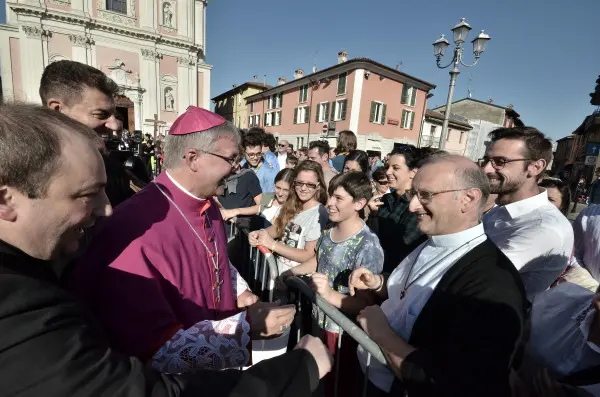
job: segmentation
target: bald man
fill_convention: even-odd
[[[526,311],[528,307],[521,278],[509,259],[486,237],[481,220],[490,191],[489,183],[483,171],[469,159],[461,156],[439,155],[428,159],[419,169],[406,195],[410,201],[409,210],[417,215],[419,229],[429,237],[401,262],[390,276],[374,275],[364,268],[356,269],[350,277],[350,289],[372,289],[383,301],[382,305],[366,307],[358,316],[359,323],[387,355],[389,367],[372,362],[369,371],[371,395],[387,394],[418,396],[450,395],[455,396],[510,396],[508,373],[514,351],[521,334]],[[359,348],[359,359],[364,369],[367,358],[366,352]]]

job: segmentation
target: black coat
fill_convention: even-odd
[[[188,396],[273,397],[280,396],[301,397],[309,395],[318,383],[318,369],[314,359],[307,351],[299,350],[258,364],[246,371],[201,371],[193,375],[175,376],[156,373],[138,359],[123,356],[111,349],[89,311],[71,295],[59,287],[50,263],[35,259],[0,241],[0,396],[45,397],[87,396],[134,397],[150,396],[155,397]]]
[[[445,273],[415,321],[409,342],[417,350],[407,356],[401,367],[401,382],[396,382],[393,389],[406,388],[411,397],[434,397],[438,396],[483,397],[510,396],[509,371],[515,351],[523,332],[523,325],[528,313],[529,305],[519,273],[508,258],[488,239],[473,249],[458,261]]]

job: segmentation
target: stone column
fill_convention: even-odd
[[[89,50],[88,49],[89,45],[88,41],[89,39],[85,35],[69,34],[69,38],[71,42],[72,46],[72,60],[75,61],[86,64],[91,65],[91,54],[88,54]]]
[[[177,58],[178,66],[178,73],[177,78],[178,82],[177,93],[177,108],[178,114],[185,110],[188,106],[192,104],[190,101],[189,91],[191,90],[189,76],[191,59],[187,56],[181,56]]]
[[[157,84],[158,80],[158,70],[159,53],[153,49],[141,49],[142,58],[143,58],[140,66],[140,80],[144,82],[145,91],[142,95],[144,106],[142,110],[141,124],[145,124],[143,120],[154,118],[154,114],[160,115],[160,103],[156,100],[159,96],[159,92],[160,88]],[[148,129],[143,129],[145,133]]]
[[[23,88],[26,98],[24,100],[39,103],[39,83],[44,69],[48,61],[47,44],[47,38],[50,33],[42,29],[41,26],[33,26],[25,25],[21,27],[26,38],[22,39],[21,54],[23,68],[22,69]]]

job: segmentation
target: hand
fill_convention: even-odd
[[[372,197],[367,204],[372,214],[376,214],[381,206],[383,205],[383,202],[380,200],[383,195],[379,194]]]
[[[243,309],[251,306],[258,302],[259,302],[260,299],[249,290],[245,290],[237,299],[237,305],[238,309]]]
[[[331,371],[333,364],[333,357],[320,339],[306,334],[298,343],[294,349],[303,349],[308,351],[312,355],[316,362],[319,370],[319,379],[322,379],[325,375]]]
[[[258,231],[254,231],[249,233],[249,243],[252,247],[256,247],[258,244]]]
[[[568,395],[563,388],[564,387],[562,384],[551,379],[547,369],[539,370],[534,379],[533,383],[534,389],[534,395],[537,397],[568,397]]]
[[[351,296],[355,296],[355,290],[359,290],[378,289],[383,281],[383,276],[378,275],[374,275],[371,271],[363,267],[359,267],[352,272],[349,279],[349,291]]]
[[[312,275],[312,284],[311,286],[313,290],[321,296],[324,300],[329,301],[330,295],[333,290],[330,286],[328,277],[325,275],[320,273],[316,273]]]
[[[228,221],[238,215],[237,209],[221,209],[220,211],[223,219],[224,221]]]
[[[247,311],[250,318],[250,323],[253,339],[263,338],[278,335],[283,333],[285,329],[291,325],[294,319],[296,309],[294,305],[279,306],[281,302],[277,301],[272,303],[259,302],[247,308]]]
[[[357,317],[358,322],[365,332],[376,342],[380,340],[390,332],[394,332],[389,325],[387,318],[380,306],[376,305],[369,306],[362,310]]]
[[[270,236],[266,230],[262,229],[257,232],[257,237],[258,245],[262,246],[268,249],[272,248],[275,242],[275,240]]]

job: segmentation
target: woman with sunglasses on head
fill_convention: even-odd
[[[564,182],[561,179],[548,177],[542,179],[537,185],[546,189],[549,201],[553,204],[566,216],[570,204],[570,200],[571,194],[569,186]]]
[[[379,167],[373,171],[372,178],[374,184],[376,189],[376,193],[374,193],[378,195],[382,195],[390,193],[389,184],[386,174],[387,167]]]
[[[422,148],[417,148],[411,145],[404,145],[393,150],[388,161],[388,168],[386,172],[390,193],[376,195],[369,202],[368,206],[370,211],[368,224],[378,237],[385,254],[383,273],[391,273],[404,258],[416,247],[426,239],[418,228],[416,215],[408,211],[409,201],[404,193],[411,188],[412,181],[419,168],[419,163],[430,156],[441,151],[437,149],[428,147]]]
[[[278,216],[269,228],[249,233],[249,243],[253,246],[260,245],[272,251],[276,255],[279,274],[296,266],[314,256],[316,243],[328,221],[327,211],[324,206],[327,200],[327,191],[322,171],[318,163],[308,160],[299,164],[294,171],[292,189],[287,200],[281,208]]]

